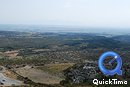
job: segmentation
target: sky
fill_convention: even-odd
[[[76,26],[95,27],[118,28],[130,28],[130,0],[0,0],[0,24],[26,24],[45,25],[50,25],[69,26]]]

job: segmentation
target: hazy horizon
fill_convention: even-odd
[[[100,28],[89,27],[75,26],[60,26],[54,25],[56,26],[52,25],[27,25],[13,24],[14,25],[10,24],[0,24],[0,31],[13,31],[28,32],[39,32],[43,33],[41,32],[46,33],[46,32],[59,33],[92,33],[107,34],[119,35],[123,35],[127,34],[125,35],[130,35],[130,30],[126,28],[127,29],[119,28],[121,29],[117,28],[102,28],[104,27]]]

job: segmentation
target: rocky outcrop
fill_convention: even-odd
[[[78,64],[74,65],[73,67],[69,68],[68,69],[64,71],[64,75],[66,76],[66,79],[73,83],[82,83],[86,81],[90,81],[91,80],[97,76],[98,69],[97,64],[96,62],[86,62],[88,63]]]
[[[109,76],[109,77],[102,74],[99,69],[98,66],[97,62],[92,61],[88,61],[88,62],[80,64],[76,64],[72,67],[65,70],[64,73],[64,74],[66,78],[63,82],[68,82],[72,84],[74,83],[78,84],[76,83],[84,83],[89,82],[96,78],[97,79],[102,79],[115,78],[119,78],[115,76],[116,77],[112,76]],[[123,78],[129,78],[130,76],[130,65],[129,63],[125,64],[127,63],[123,64],[122,71],[123,69],[123,76],[121,78],[125,79]]]

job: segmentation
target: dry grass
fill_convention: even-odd
[[[68,68],[69,67],[73,66],[75,64],[73,63],[63,63],[59,64],[48,64],[43,66],[39,66],[32,68],[30,67],[32,66],[21,67],[23,68],[19,68],[15,71],[20,75],[26,77],[27,77],[33,81],[38,83],[51,84],[59,84],[61,80],[65,79],[64,78],[62,74],[60,73],[64,72],[62,71]]]
[[[37,83],[51,84],[59,84],[59,83],[62,79],[60,77],[54,76],[41,70],[33,68],[26,66],[27,67],[19,68],[15,71],[20,75],[24,77],[27,77],[33,81]]]
[[[44,66],[38,66],[37,69],[40,69],[44,71],[48,72],[52,74],[56,74],[64,72],[62,71],[74,65],[74,63],[61,63],[59,64],[47,64]]]

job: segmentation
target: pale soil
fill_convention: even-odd
[[[3,68],[0,72],[0,82],[4,84],[2,85],[0,85],[0,87],[3,86],[1,87],[16,85],[14,86],[19,86],[23,85],[23,82],[18,80],[17,81],[17,76],[13,73],[12,72],[5,69],[5,67],[0,66]]]
[[[12,72],[7,70],[2,74],[5,76],[10,78],[17,79],[17,75],[16,75]]]
[[[50,51],[50,49],[36,49],[32,51],[38,52],[43,51]]]
[[[41,70],[40,70],[33,68],[29,67],[31,66],[27,66],[25,67],[19,68],[16,70],[16,74],[17,72],[18,74],[24,76],[22,77],[27,77],[33,81],[37,83],[51,84],[58,84],[62,79],[58,77],[52,75],[48,73],[44,72]]]
[[[19,52],[19,50],[16,50],[12,51],[0,52],[0,57],[4,57],[13,58],[20,58],[18,59],[22,58],[22,56],[18,56]]]
[[[4,55],[10,57],[16,57],[18,55],[18,51],[6,51],[5,53],[4,51]]]

